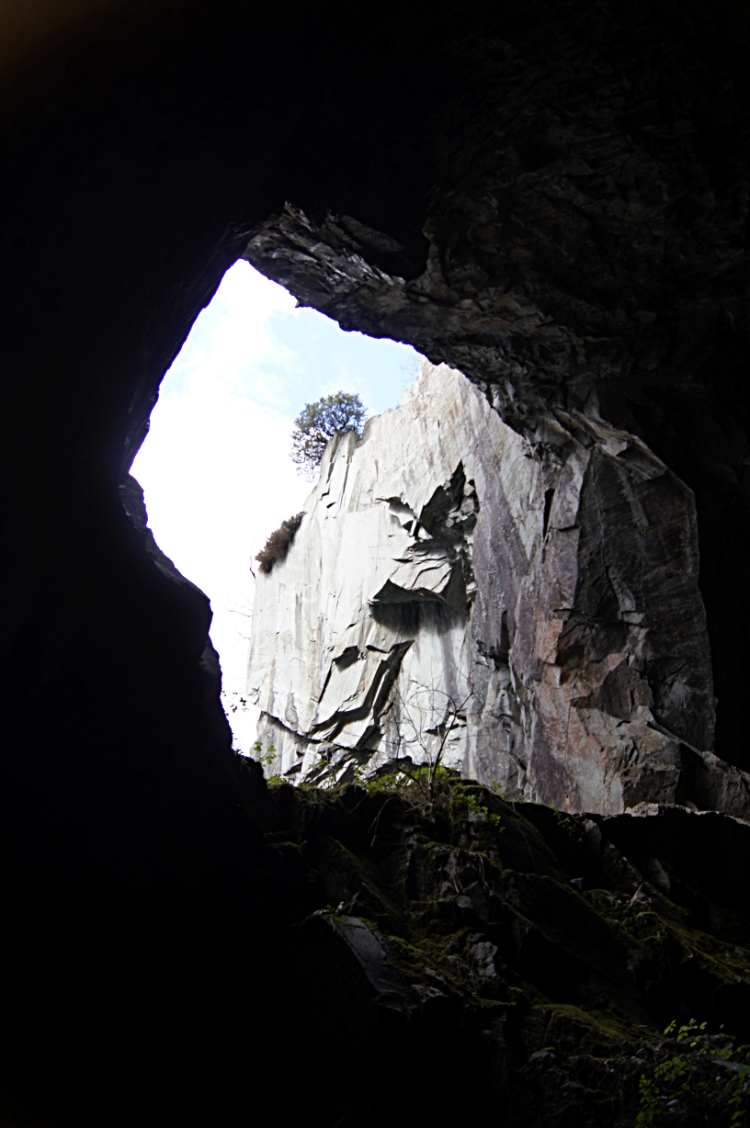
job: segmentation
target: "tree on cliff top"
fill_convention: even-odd
[[[316,478],[327,444],[336,432],[353,432],[361,437],[365,414],[365,409],[358,395],[340,391],[335,394],[323,397],[314,403],[306,405],[296,420],[292,436],[292,459],[301,474],[311,480]]]

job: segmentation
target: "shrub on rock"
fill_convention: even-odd
[[[275,561],[284,559],[304,516],[303,510],[292,517],[283,521],[280,527],[271,534],[262,550],[256,555],[256,559],[259,563],[259,570],[265,574],[270,573]]]

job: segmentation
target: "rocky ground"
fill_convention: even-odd
[[[257,879],[279,922],[266,972],[278,976],[279,1003],[294,1034],[293,1047],[279,1045],[297,1082],[309,1087],[313,1125],[380,1124],[385,1114],[403,1124],[455,1123],[470,1110],[490,1112],[502,1125],[624,1126],[667,1106],[670,1124],[726,1124],[741,1105],[750,993],[750,897],[736,877],[750,851],[750,826],[725,816],[652,806],[615,818],[567,816],[542,805],[515,803],[449,772],[389,777],[328,792],[282,784],[261,789],[257,767],[246,789],[248,809],[264,831]],[[663,1062],[682,1061],[692,1082],[684,1094]],[[718,874],[706,860],[718,851],[731,862]],[[655,1085],[648,1099],[641,1095],[641,1077]]]

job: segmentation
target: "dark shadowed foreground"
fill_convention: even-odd
[[[494,1113],[506,1125],[633,1125],[639,1105],[638,1080],[676,1052],[675,1042],[661,1035],[670,1021],[704,1023],[714,1032],[714,1064],[719,1047],[748,1039],[750,986],[750,929],[747,892],[726,872],[717,874],[710,859],[731,855],[739,872],[750,861],[750,826],[721,816],[653,806],[615,818],[567,816],[545,806],[508,803],[492,792],[439,768],[432,794],[427,773],[396,784],[393,776],[332,793],[279,785],[248,800],[248,809],[265,830],[257,879],[282,929],[265,969],[288,1019],[275,1048],[300,1085],[322,1103],[312,1123],[456,1123],[472,1108]],[[695,1096],[672,1107],[673,1123],[700,1123],[700,1063],[693,1053]],[[730,1121],[717,1102],[705,1105],[716,1124]],[[295,1031],[295,1052],[286,1060],[287,1028]]]

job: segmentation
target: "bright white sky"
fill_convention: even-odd
[[[370,415],[400,404],[402,390],[411,384],[422,358],[409,346],[342,331],[335,322],[310,309],[295,309],[295,298],[241,260],[227,272],[210,305],[199,315],[183,348],[163,380],[148,435],[131,468],[144,490],[149,520],[157,542],[183,574],[207,592],[214,614],[210,637],[220,654],[227,707],[243,696],[254,583],[248,565],[280,522],[300,510],[312,486],[297,473],[289,455],[292,423],[306,403],[340,390],[359,394]],[[235,733],[235,744],[247,753],[254,739],[255,710],[228,714]]]

